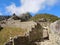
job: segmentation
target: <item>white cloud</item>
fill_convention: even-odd
[[[17,9],[17,8],[14,3],[12,4],[11,5],[6,7],[7,11],[11,13],[10,14],[16,13]]]
[[[28,12],[32,13],[36,13],[40,10],[45,9],[46,4],[48,6],[54,6],[56,4],[57,0],[20,0],[21,2],[21,6],[18,7],[13,3],[9,6],[6,7],[7,11],[11,13],[11,14],[15,13],[19,15],[20,14]]]
[[[47,3],[45,3],[49,6],[53,6],[57,3],[58,3],[59,0],[46,0]]]

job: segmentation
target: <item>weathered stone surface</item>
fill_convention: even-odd
[[[49,27],[49,23],[45,21],[46,22],[38,22],[30,21],[24,22],[20,22],[17,20],[12,20],[14,21],[8,20],[6,25],[11,27],[12,25],[14,27],[15,26],[25,29],[27,29],[27,33],[26,31],[25,36],[26,36],[23,40],[24,35],[23,37],[19,36],[15,36],[17,37],[13,39],[14,41],[14,45],[19,45],[17,44],[26,45],[38,45],[38,43],[39,41],[39,45],[43,43],[41,42],[47,39],[48,41],[49,36],[48,32],[49,28],[47,27]],[[27,38],[27,42],[25,39]],[[28,44],[25,43],[29,42],[28,43]],[[28,36],[28,38],[26,37]],[[37,43],[35,43],[36,41]]]
[[[8,42],[3,45],[13,45],[13,41],[8,41]]]
[[[55,33],[60,34],[60,20],[57,21],[51,24],[51,26],[50,26],[52,31]]]
[[[60,29],[60,20],[55,21],[57,22],[51,23],[50,27],[49,36],[49,40],[42,42],[40,42],[40,45],[60,45],[60,31],[59,33]]]
[[[29,44],[29,40],[28,37],[23,36],[25,37],[20,36],[15,39],[14,40],[14,45],[28,45]]]

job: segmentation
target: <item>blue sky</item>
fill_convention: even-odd
[[[32,13],[31,14],[44,13],[53,14],[59,17],[60,17],[60,0],[0,0],[0,15],[13,15],[11,14],[16,13],[18,15],[28,12]]]

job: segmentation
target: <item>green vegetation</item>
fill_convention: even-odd
[[[25,13],[27,14],[22,14],[21,18],[20,16],[21,21],[28,21],[32,16],[31,17],[30,13]]]
[[[18,35],[23,35],[25,31],[26,32],[27,31],[20,28],[16,28],[16,27],[13,28],[13,27],[5,27],[0,31],[0,45],[2,45],[9,40],[10,37],[13,37]],[[57,17],[58,17],[50,14],[36,14],[35,16],[32,17],[30,14],[31,13],[23,14],[23,16],[22,17],[19,17],[19,18],[14,15],[13,17],[14,19],[21,19],[22,21],[33,20],[35,21],[39,20],[39,19],[44,18],[48,19],[50,22],[53,22],[57,20],[60,19],[60,18]],[[40,26],[36,27],[37,29],[36,30],[38,30],[37,32],[40,32],[40,34],[38,33],[39,35],[32,34],[35,35],[37,39],[38,38],[37,36],[40,36],[41,35],[42,38],[41,32],[42,33],[42,29],[41,30],[40,29],[41,27]],[[32,36],[31,38],[36,38]],[[0,29],[2,28],[0,27]],[[5,18],[4,19],[5,19]],[[38,25],[39,25],[39,24]],[[39,30],[40,30],[40,31]],[[34,32],[33,32],[34,33]]]
[[[4,27],[0,32],[0,45],[3,45],[7,40],[8,42],[9,37],[13,37],[19,35],[23,35],[24,32],[26,32],[26,30],[22,30],[21,28],[16,28]]]
[[[59,19],[60,19],[60,18],[59,18],[56,16],[49,14],[37,14],[31,18],[29,19],[32,20],[36,21],[42,18],[50,19],[48,20],[51,22],[53,22]]]
[[[18,16],[14,13],[12,17],[11,15],[12,19],[16,20],[27,21],[32,17],[30,14],[31,13],[20,14],[20,16]]]

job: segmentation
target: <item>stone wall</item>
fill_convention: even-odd
[[[31,29],[33,30],[29,32],[29,35],[30,41],[36,41],[40,40],[43,36],[43,27],[39,24],[37,22],[37,26],[34,26],[36,27]]]
[[[55,22],[50,24],[49,36],[49,40],[45,40],[44,42],[39,42],[39,45],[60,45],[60,34],[59,36],[60,32],[59,33],[60,29],[60,20],[58,20]],[[57,28],[56,29],[56,27],[57,27]],[[38,43],[38,42],[37,41],[37,43]]]
[[[18,24],[15,20],[14,22],[16,22],[12,25],[18,25],[16,26],[20,25],[18,26],[25,29],[26,27],[27,31],[24,36],[17,36],[15,37],[17,38],[13,37],[13,43],[10,45],[14,44],[12,45],[37,45],[37,43],[34,42],[40,42],[41,42],[47,39],[48,40],[49,39],[49,35],[48,30],[49,30],[48,26],[49,28],[49,23],[45,22],[36,22],[32,21],[24,22],[18,22]],[[10,44],[8,43],[7,43],[8,45]],[[8,24],[8,23],[7,22],[7,24]],[[40,43],[39,44],[40,45]]]
[[[28,37],[23,36],[23,38],[21,35],[20,37],[14,38],[14,45],[28,45],[29,44],[29,40]]]

